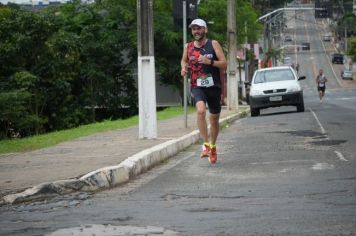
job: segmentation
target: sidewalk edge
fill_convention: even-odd
[[[60,180],[52,182],[42,183],[33,187],[29,188],[22,192],[4,196],[0,205],[5,204],[14,204],[22,202],[41,199],[62,194],[66,194],[77,191],[96,191],[105,189],[120,185],[125,183],[149,169],[167,159],[173,156],[198,141],[200,137],[198,130],[195,130],[190,133],[179,138],[171,140],[142,151],[129,157],[120,164],[101,168],[86,174],[77,179],[72,179]],[[248,109],[220,119],[219,122],[220,126],[224,125],[247,115]]]

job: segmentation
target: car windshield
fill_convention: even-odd
[[[293,74],[291,70],[290,69],[286,69],[284,70],[268,70],[257,72],[254,82],[255,84],[260,83],[273,82],[289,80],[293,80],[295,79]]]

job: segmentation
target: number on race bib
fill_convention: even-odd
[[[198,78],[197,81],[197,86],[200,87],[210,87],[214,85],[214,82],[212,77],[210,76],[211,77],[203,78]]]

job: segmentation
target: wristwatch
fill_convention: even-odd
[[[213,65],[214,63],[214,61],[212,57],[210,60],[210,65]]]

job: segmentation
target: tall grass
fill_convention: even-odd
[[[0,154],[8,153],[29,151],[52,146],[63,142],[90,135],[97,133],[122,129],[133,126],[138,125],[138,116],[134,116],[127,119],[113,121],[109,120],[97,123],[85,125],[80,126],[76,128],[49,133],[20,139],[0,140]],[[157,113],[157,119],[160,120],[168,119],[176,116],[183,115],[183,107],[170,107],[158,112]],[[194,112],[194,107],[188,107],[188,112],[190,113]]]

